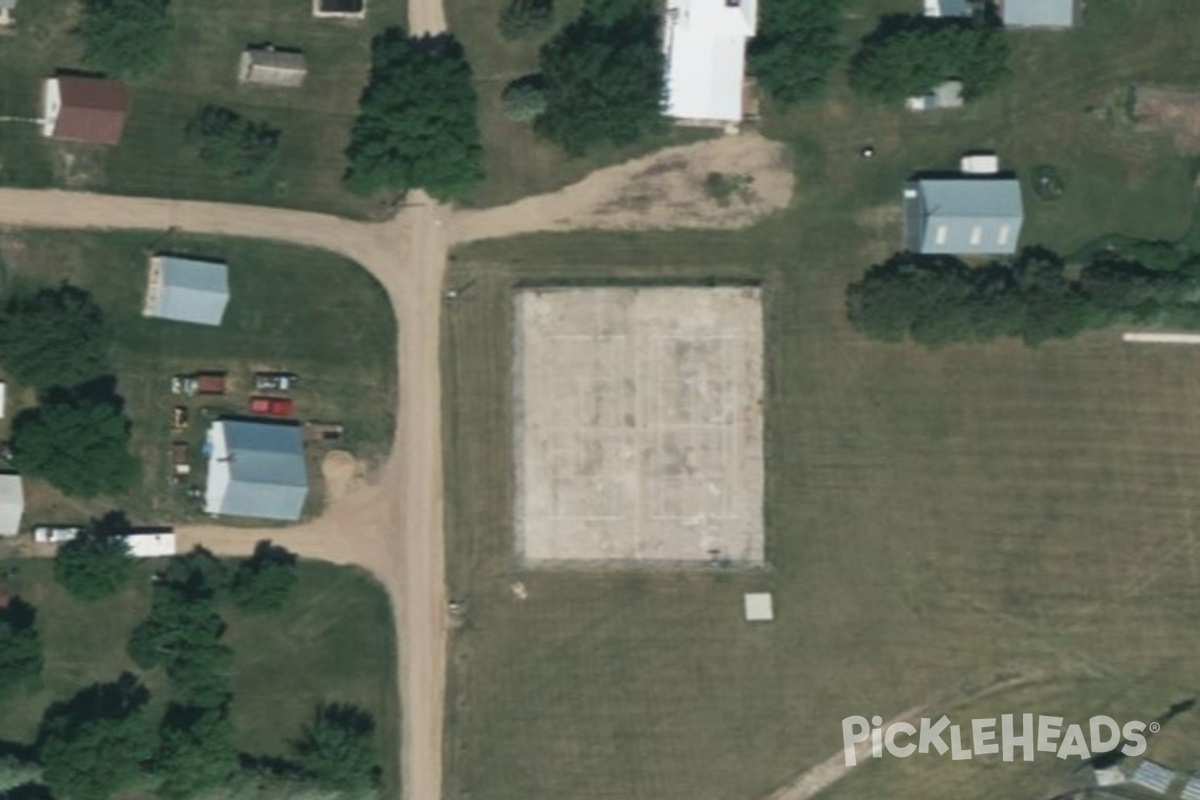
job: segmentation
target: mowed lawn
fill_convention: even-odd
[[[1015,342],[930,350],[866,342],[844,319],[845,285],[901,245],[899,189],[916,168],[951,168],[963,150],[993,146],[1024,179],[1036,164],[1053,163],[1067,179],[1067,196],[1048,204],[1028,192],[1024,241],[1068,252],[1106,233],[1175,240],[1189,231],[1195,165],[1158,137],[1137,133],[1115,113],[1098,113],[1136,81],[1196,85],[1200,62],[1190,56],[1200,17],[1183,2],[1090,0],[1087,25],[1073,34],[1013,33],[1015,74],[1005,94],[955,115],[910,117],[852,99],[839,78],[826,102],[767,118],[766,130],[794,145],[799,194],[789,211],[745,233],[573,234],[481,243],[458,250],[449,284],[472,286],[446,313],[445,346],[450,591],[469,605],[452,645],[448,744],[449,797],[753,800],[841,751],[841,719],[850,715],[890,717],[915,707],[963,720],[1012,713],[1150,720],[1193,693],[1200,678],[1200,535],[1200,350],[1122,346],[1117,330],[1029,349]],[[759,278],[765,286],[768,570],[757,572],[521,571],[512,555],[511,294],[526,282]],[[1041,754],[1033,764],[925,757],[870,763],[823,795],[832,798],[1049,797],[1070,788],[1076,763]],[[1200,715],[1178,717],[1151,745],[1150,756],[1188,772],[1200,766]],[[848,2],[847,31],[856,38],[884,11],[912,10],[911,2]],[[774,591],[777,621],[750,627],[741,620],[743,590]],[[856,156],[868,141],[880,150],[873,162]]]
[[[348,450],[371,466],[390,452],[394,425],[396,323],[383,288],[355,263],[325,252],[258,241],[174,235],[164,239],[162,232],[79,234],[34,231],[7,234],[0,242],[4,258],[6,292],[66,281],[90,291],[114,330],[113,361],[128,415],[133,421],[133,446],[144,464],[140,483],[123,497],[80,500],[65,497],[42,482],[27,482],[26,523],[80,521],[114,507],[124,509],[136,523],[178,522],[201,518],[201,508],[186,496],[187,485],[170,484],[169,445],[172,440],[191,443],[192,485],[204,486],[204,464],[201,447],[207,426],[219,413],[246,414],[255,370],[287,370],[302,376],[294,396],[297,419],[343,423],[346,438],[331,445]],[[231,298],[220,328],[141,317],[150,250],[227,261]],[[226,396],[186,398],[170,393],[172,375],[206,370],[229,372],[229,392]],[[319,513],[322,495],[320,460],[326,448],[310,444],[309,475],[312,488],[306,514]],[[179,403],[190,408],[190,425],[184,433],[171,432],[171,409]],[[35,400],[31,391],[9,396],[8,419]]]
[[[122,142],[114,148],[59,143],[41,139],[34,124],[8,121],[0,124],[0,180],[7,184],[68,186],[118,193],[234,201],[332,211],[353,216],[371,216],[385,212],[384,200],[359,198],[342,190],[343,152],[368,70],[370,39],[376,31],[406,22],[406,0],[372,0],[367,20],[313,19],[309,0],[172,0],[170,10],[175,22],[168,67],[160,76],[133,84],[132,112]],[[45,0],[19,9],[17,31],[0,45],[0,113],[11,116],[37,117],[41,80],[58,69],[83,70],[81,42],[71,32],[82,12],[79,0]],[[279,168],[272,180],[253,185],[211,174],[184,139],[184,126],[207,104],[221,105],[282,130]],[[308,78],[299,90],[237,86],[237,59],[247,44],[302,49],[308,61]]]
[[[399,734],[392,616],[385,591],[362,571],[318,562],[301,562],[299,581],[287,606],[277,614],[246,616],[229,607],[220,610],[229,627],[222,641],[234,650],[231,709],[240,750],[250,755],[283,756],[319,703],[352,703],[366,709],[376,720],[377,761],[384,769],[384,793],[398,791],[398,767],[395,756]],[[88,604],[73,599],[54,581],[51,561],[7,558],[2,564],[5,590],[26,600],[37,609],[37,627],[45,648],[45,665],[40,687],[0,703],[0,741],[25,743],[34,740],[45,707],[91,684],[114,680],[122,671],[139,672],[124,650],[131,632],[150,610],[151,573],[163,564],[141,561],[135,581],[114,597]],[[169,688],[161,669],[138,675],[150,690],[155,714],[167,703]]]

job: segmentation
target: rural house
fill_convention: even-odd
[[[279,51],[272,47],[247,48],[242,54],[239,62],[238,75],[238,83],[285,88],[293,88],[302,86],[307,74],[306,57],[300,52]]]
[[[127,87],[119,82],[94,77],[56,76],[43,81],[42,104],[42,136],[59,140],[114,145],[121,139],[130,108],[130,97]]]
[[[2,473],[0,477],[0,536],[9,537],[14,536],[18,533],[24,511],[24,504],[23,483],[20,475],[13,473]]]
[[[214,326],[220,326],[229,300],[228,272],[226,263],[200,260],[167,255],[151,256],[143,316]]]
[[[971,17],[975,13],[971,0],[924,0],[924,16],[934,18]]]
[[[207,513],[287,521],[299,520],[308,492],[308,476],[301,431],[295,424],[238,420],[219,420],[212,425],[207,436],[208,468],[205,507]]]
[[[1002,0],[1002,17],[1005,27],[1064,29],[1074,27],[1076,20],[1076,0]]]
[[[1016,252],[1023,220],[1023,207],[1020,187],[1017,179],[995,176],[962,175],[953,177],[917,179],[906,186],[904,193],[905,249],[924,254],[951,254],[958,255],[1011,254]]]
[[[712,124],[742,122],[745,91],[745,55],[747,43],[755,34],[757,22],[757,0],[668,0],[665,20],[664,47],[666,58],[667,115],[679,120]]]

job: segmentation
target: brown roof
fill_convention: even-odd
[[[57,139],[108,144],[116,144],[120,141],[130,105],[128,89],[122,83],[103,79],[71,76],[58,78],[62,107],[52,136]]]

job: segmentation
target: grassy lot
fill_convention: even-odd
[[[185,487],[169,484],[169,443],[172,439],[192,442],[193,484],[203,485],[204,475],[200,448],[208,420],[204,412],[245,412],[247,397],[252,394],[255,369],[284,369],[301,374],[301,384],[294,394],[300,419],[341,422],[346,425],[346,438],[339,444],[371,463],[387,454],[392,440],[395,381],[395,323],[384,290],[363,270],[347,260],[323,252],[263,242],[173,235],[164,241],[161,233],[80,234],[28,232],[7,234],[0,242],[5,261],[7,289],[67,280],[92,292],[116,332],[113,354],[121,392],[134,423],[134,446],[144,462],[141,484],[124,497],[82,501],[67,499],[47,486],[33,482],[28,485],[27,522],[78,520],[116,505],[141,523],[179,521],[199,517],[199,509],[186,498]],[[222,327],[212,328],[141,317],[149,248],[228,261],[231,296]],[[185,399],[170,393],[170,376],[200,370],[229,371],[230,393],[225,397]],[[310,514],[320,508],[320,447],[310,448]],[[171,408],[178,403],[190,407],[190,428],[181,436],[171,434]],[[19,400],[31,404],[35,398],[28,392]],[[9,418],[19,407],[10,399]]]
[[[1200,62],[1187,56],[1200,32],[1200,18],[1177,0],[1090,0],[1088,24],[1073,34],[1014,33],[1015,74],[1007,92],[956,115],[912,117],[861,103],[836,84],[826,102],[767,119],[767,132],[793,143],[799,180],[794,208],[746,233],[594,234],[531,237],[471,246],[457,252],[450,283],[476,282],[446,316],[447,508],[451,592],[468,599],[469,613],[453,643],[448,750],[451,798],[758,798],[841,750],[840,719],[852,714],[892,716],[917,705],[964,720],[1019,712],[1151,720],[1200,683],[1194,629],[1200,617],[1200,488],[1195,473],[1200,445],[1200,382],[1194,350],[1123,347],[1114,331],[1030,350],[1015,342],[930,351],[866,342],[844,320],[846,284],[900,245],[899,187],[911,170],[950,167],[964,149],[993,146],[1025,177],[1037,163],[1054,163],[1066,178],[1069,192],[1052,204],[1028,194],[1025,240],[1067,252],[1106,233],[1169,239],[1184,236],[1192,218],[1192,164],[1163,141],[1083,110],[1112,102],[1132,81],[1196,84]],[[521,573],[512,555],[510,292],[523,281],[647,278],[759,278],[766,296],[768,570],[755,573]],[[888,798],[1053,796],[1069,786],[1075,764],[1042,755],[1033,763],[1004,764],[996,758],[954,763],[929,756],[871,763],[823,796]],[[1150,755],[1187,771],[1200,767],[1200,716],[1193,711],[1152,742]],[[740,593],[750,588],[774,591],[777,622],[753,628],[742,623]],[[850,1],[848,28],[857,37],[884,11],[913,8],[909,2]],[[855,152],[865,142],[876,143],[880,157],[864,162]],[[524,581],[529,599],[517,600],[510,587]]]
[[[594,169],[641,155],[671,144],[684,144],[714,135],[706,130],[680,128],[628,147],[599,149],[584,157],[570,158],[556,146],[536,136],[529,125],[513,122],[502,112],[501,93],[514,78],[538,71],[538,49],[554,31],[539,39],[511,41],[500,36],[497,23],[501,13],[512,0],[446,0],[445,5],[449,27],[463,43],[473,70],[479,99],[480,126],[485,150],[486,181],[464,201],[466,205],[483,206],[501,205],[525,196],[550,191],[579,180]],[[583,0],[560,0],[555,5],[556,27],[561,27],[578,13]]]
[[[344,165],[342,154],[368,69],[370,39],[374,31],[406,22],[406,0],[372,0],[367,21],[314,20],[307,0],[211,0],[175,0],[170,7],[176,22],[170,65],[161,77],[134,86],[133,109],[122,143],[114,148],[52,143],[40,138],[31,124],[4,122],[0,145],[0,182],[28,186],[69,185],[121,193],[222,200],[325,210],[358,216],[380,213],[380,201],[367,201],[344,192],[339,184]],[[43,0],[19,9],[17,33],[0,43],[0,115],[36,117],[41,79],[58,69],[82,69],[80,43],[70,32],[80,14],[78,0]],[[279,174],[272,180],[257,187],[210,175],[183,141],[183,125],[205,104],[220,104],[283,129]],[[303,49],[308,59],[309,75],[304,87],[297,90],[237,87],[235,76],[238,56],[246,45],[266,43]]]
[[[395,755],[398,730],[392,617],[386,594],[373,580],[357,570],[316,562],[303,562],[294,597],[279,614],[245,617],[232,608],[221,611],[229,626],[224,641],[235,651],[232,712],[241,751],[261,755],[285,755],[289,743],[320,702],[349,702],[367,709],[377,721],[378,760],[385,768],[384,797],[399,787]],[[6,701],[0,709],[0,740],[29,742],[35,735],[45,707],[94,682],[114,680],[122,671],[138,671],[124,652],[129,635],[149,610],[152,563],[141,562],[137,579],[117,596],[88,605],[72,599],[53,579],[50,561],[10,559],[3,562],[5,588],[36,606],[38,629],[45,646],[45,664],[40,689]],[[151,690],[154,709],[166,703],[167,687],[160,669],[140,676]]]

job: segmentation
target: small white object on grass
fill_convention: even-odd
[[[746,621],[772,621],[774,617],[773,608],[773,597],[771,593],[764,592],[744,593],[744,613]]]

